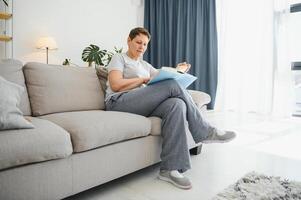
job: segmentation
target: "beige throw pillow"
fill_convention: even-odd
[[[108,71],[106,67],[101,66],[97,66],[96,68],[95,66],[97,76],[98,76],[101,86],[105,94],[107,88],[106,81],[107,83],[108,75]]]
[[[22,112],[18,107],[20,103],[21,99],[21,95],[24,91],[23,87],[16,84],[8,81],[4,79],[4,78],[0,76],[0,130],[15,129],[30,128],[34,128],[34,126],[28,121],[23,117],[23,113]]]

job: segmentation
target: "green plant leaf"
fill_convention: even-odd
[[[89,65],[94,62],[97,65],[104,65],[103,61],[102,60],[106,53],[104,50],[100,50],[100,49],[97,45],[89,44],[91,45],[87,47],[83,50],[82,55],[82,60],[89,63]]]
[[[117,53],[122,53],[123,48],[118,49],[115,45],[114,47],[114,51]]]
[[[122,52],[122,48],[118,49],[117,47],[114,47],[114,52],[109,51],[105,49],[101,50],[97,45],[91,44],[83,50],[82,55],[82,60],[89,63],[89,66],[91,66],[93,62],[94,63],[97,65],[100,65],[107,66],[111,60],[113,55],[116,53],[120,53]]]

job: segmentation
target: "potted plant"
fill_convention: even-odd
[[[106,51],[102,50],[96,45],[92,44],[89,44],[91,45],[87,47],[83,50],[82,55],[82,57],[83,61],[88,62],[88,66],[91,67],[93,62],[96,64],[94,65],[104,65],[103,61],[102,60],[105,55],[106,55]]]
[[[111,60],[113,55],[116,53],[120,53],[122,52],[122,48],[118,49],[115,46],[114,48],[114,52],[110,52],[110,51],[103,49],[102,51],[99,47],[99,46],[92,44],[91,44],[83,50],[82,55],[82,60],[89,63],[88,65],[89,67],[92,66],[92,63],[95,63],[95,66],[107,66]]]
[[[123,48],[118,49],[115,45],[114,50],[114,52],[107,52],[107,56],[106,61],[108,65],[110,61],[111,61],[112,57],[115,53],[121,53],[123,49]]]
[[[80,66],[76,64],[72,62],[71,63],[71,59],[67,58],[66,57],[62,64],[64,66]]]

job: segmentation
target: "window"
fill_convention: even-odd
[[[296,101],[295,108],[295,115],[301,116],[301,0],[290,0],[291,12],[290,11],[289,22],[289,28],[290,26],[289,35],[290,59],[292,63],[292,71],[295,81],[295,97]]]
[[[290,46],[291,53],[290,51],[290,58],[292,62],[299,61],[301,61],[301,0],[298,0],[300,2],[296,4],[297,0],[291,0],[293,3],[294,4],[291,4],[290,24],[289,38]]]

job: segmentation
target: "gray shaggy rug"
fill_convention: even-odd
[[[301,200],[301,183],[299,182],[289,181],[285,179],[281,179],[280,177],[268,176],[254,172],[251,172],[246,175],[235,183],[236,184],[231,185],[223,191],[215,196],[212,200],[233,200],[231,199],[240,200]]]

